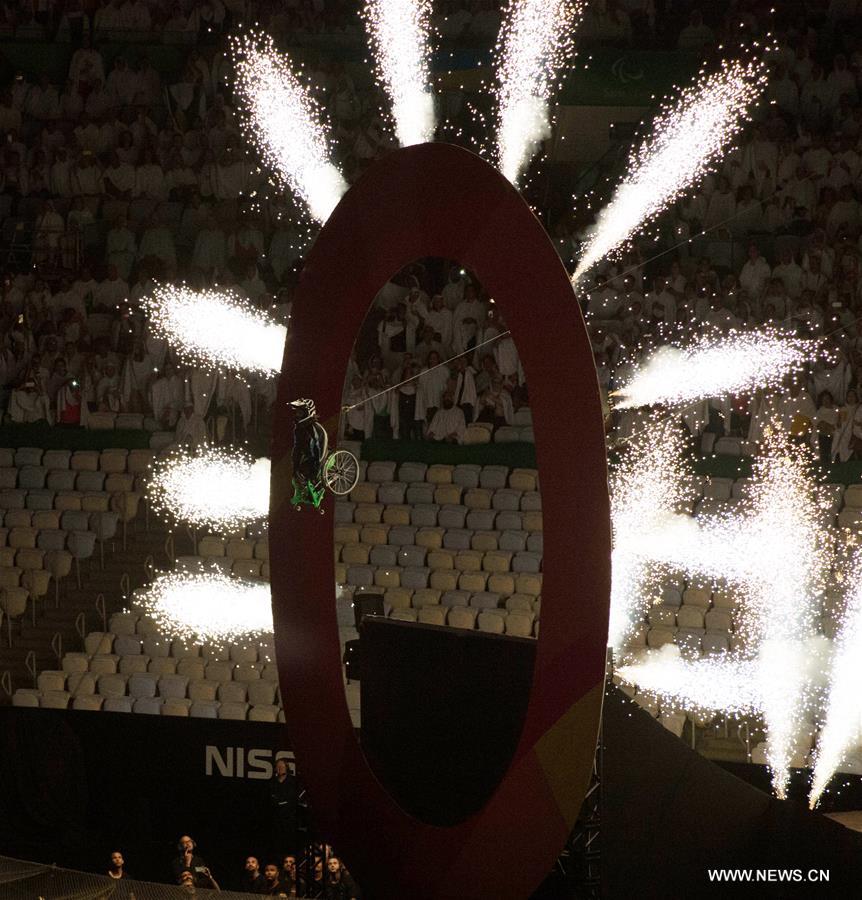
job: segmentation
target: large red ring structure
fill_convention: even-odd
[[[319,827],[338,848],[372,897],[402,899],[527,898],[551,869],[577,817],[589,779],[600,717],[610,592],[610,522],[602,415],[591,347],[568,277],[545,231],[513,186],[492,167],[461,147],[427,143],[397,151],[372,166],[338,204],[310,252],[294,302],[274,424],[270,546],[276,650],[288,731]],[[339,412],[346,369],[356,335],[377,291],[394,273],[416,259],[430,256],[453,259],[470,268],[494,299],[512,333],[528,377],[537,453],[543,491],[544,547],[542,617],[531,695],[520,740],[507,773],[481,811],[452,828],[433,827],[406,814],[375,778],[352,728],[344,694],[334,594],[332,499],[327,499],[325,517],[290,507],[292,422],[286,403],[297,397],[311,397],[332,435]]]

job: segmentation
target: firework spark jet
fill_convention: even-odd
[[[235,87],[247,116],[244,131],[246,137],[259,148],[266,162],[307,205],[312,216],[321,223],[326,221],[348,186],[338,168],[331,161],[322,114],[312,96],[292,70],[287,59],[276,51],[270,39],[251,35],[233,41],[236,73]]]
[[[153,583],[135,594],[135,606],[143,613],[154,619],[164,633],[196,643],[219,645],[243,644],[246,639],[256,646],[261,638],[272,634],[273,628],[270,588],[268,584],[246,581],[230,577],[218,571],[203,571],[194,573],[172,573],[160,575]]]
[[[196,455],[180,454],[158,463],[148,485],[148,492],[155,510],[185,524],[201,528],[205,527],[222,532],[232,531],[265,519],[269,510],[270,476],[270,459],[262,458],[254,461],[235,450],[227,451],[214,448],[206,448]]]
[[[633,459],[622,469],[614,486],[614,580],[611,640],[620,652],[634,619],[647,613],[656,591],[651,587],[669,572],[726,584],[741,598],[735,629],[748,645],[746,650],[708,661],[670,660],[648,663],[643,684],[639,679],[639,664],[623,667],[624,678],[683,707],[710,709],[739,714],[759,709],[767,728],[767,756],[777,796],[785,796],[791,761],[806,724],[803,714],[811,699],[812,684],[805,668],[806,648],[816,635],[816,616],[831,565],[831,545],[824,514],[828,506],[823,490],[807,475],[805,455],[775,436],[764,457],[756,462],[750,497],[739,513],[707,516],[695,521],[674,513],[686,475],[673,434],[654,430],[635,444]],[[751,686],[725,707],[715,698],[738,696],[731,683],[747,678]],[[618,586],[617,558],[622,558],[622,583]],[[714,684],[725,672],[729,681],[726,685]],[[698,696],[698,686],[710,685],[704,696]]]
[[[586,244],[573,278],[576,283],[594,265],[621,248],[641,229],[655,218],[707,173],[733,141],[748,118],[748,110],[765,89],[767,78],[765,63],[753,60],[748,62],[725,61],[717,73],[704,77],[695,85],[681,92],[676,101],[665,105],[650,129],[650,136],[630,156],[628,173],[615,191],[610,203],[599,213],[596,225]]]
[[[281,369],[287,329],[231,291],[217,289],[196,291],[183,285],[175,286],[158,286],[153,294],[144,301],[153,333],[165,339],[187,361],[207,367],[247,371],[271,377]]]
[[[858,550],[851,563],[846,590],[846,605],[835,643],[835,651],[830,671],[824,723],[820,732],[809,799],[810,808],[814,808],[846,754],[858,744],[862,735],[862,698],[859,687],[862,676],[862,554]]]
[[[778,387],[786,376],[800,371],[815,358],[817,342],[798,339],[767,329],[754,332],[732,332],[725,336],[701,336],[685,348],[667,346],[660,348],[637,367],[631,380],[615,392],[615,408],[620,409],[659,405],[685,405],[708,399]]]
[[[435,126],[434,103],[430,88],[429,57],[430,5],[426,0],[369,0],[365,8],[365,20],[378,66],[380,80],[390,100],[398,141],[404,147],[433,140]]]
[[[581,17],[583,4],[574,0],[511,0],[505,11],[497,47],[498,109],[497,153],[500,171],[515,185],[542,141],[550,135],[549,102],[561,71],[573,49],[573,33]]]

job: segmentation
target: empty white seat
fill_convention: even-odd
[[[90,658],[89,671],[99,675],[116,673],[118,664],[119,657],[113,654],[107,653],[99,653],[94,655]]]
[[[158,678],[155,674],[143,673],[136,673],[129,676],[128,681],[128,694],[134,698],[153,697],[157,695]]]
[[[177,661],[171,657],[165,656],[156,656],[151,658],[147,668],[147,672],[158,677],[175,674],[176,673]]]
[[[274,722],[278,721],[278,716],[279,710],[278,706],[270,704],[259,704],[251,707],[248,713],[248,720],[260,722]]]
[[[522,637],[531,637],[534,620],[532,612],[517,610],[513,612],[509,612],[505,619],[506,634]]]
[[[399,468],[398,473],[398,480],[407,484],[414,482],[420,482],[425,480],[428,465],[420,462],[403,462]]]
[[[516,573],[536,573],[540,572],[542,563],[542,556],[538,553],[527,551],[523,551],[515,554],[512,559],[511,570]]]
[[[465,606],[469,605],[471,595],[469,591],[452,589],[445,591],[440,598],[440,604],[446,607]]]
[[[398,562],[399,551],[403,548],[383,544],[372,546],[369,555],[369,561],[373,566],[382,567],[388,566],[389,567],[396,566]]]
[[[518,515],[513,513],[498,513],[494,510],[490,509],[478,509],[474,508],[469,511],[465,523],[468,530],[482,530],[489,531],[495,529],[495,521],[498,516],[507,516]],[[496,530],[504,530],[498,526]]]
[[[409,505],[423,504],[428,505],[433,504],[435,500],[435,488],[433,484],[422,482],[409,485],[406,491],[405,498],[405,502]]]
[[[377,502],[387,505],[399,505],[405,503],[405,496],[407,485],[401,482],[387,482],[379,484],[377,495]]]
[[[134,713],[153,715],[159,715],[161,711],[161,707],[163,702],[161,697],[142,697],[135,700],[132,708]]]
[[[432,527],[438,525],[438,515],[440,507],[436,504],[421,504],[410,507],[410,524],[419,527],[423,527],[427,526]]]
[[[659,627],[664,626],[673,628],[676,624],[676,608],[669,606],[663,605],[654,605],[650,607],[648,614],[648,619],[651,627]]]
[[[26,689],[18,688],[12,696],[12,705],[18,707],[38,707],[41,695],[36,689]]]
[[[235,644],[230,647],[230,658],[234,663],[241,664],[252,664],[258,662],[258,652],[257,647],[251,646],[244,646]]]
[[[503,611],[489,611],[485,610],[479,613],[477,622],[479,630],[487,633],[502,634],[505,632],[505,622],[507,617]]]
[[[78,672],[69,674],[66,680],[66,689],[73,697],[91,695],[95,694],[96,690],[96,678],[92,673],[86,672]]]
[[[47,474],[47,469],[42,466],[35,466],[30,465],[21,467],[18,474],[18,486],[27,490],[40,489],[44,488]]]
[[[369,587],[374,584],[374,570],[371,566],[363,565],[358,566],[349,566],[347,569],[347,584],[356,587]]]
[[[481,467],[477,465],[467,464],[462,464],[456,466],[452,474],[452,481],[456,484],[466,488],[474,488],[479,486],[481,474]]]
[[[425,624],[442,626],[446,624],[446,616],[447,610],[444,606],[428,605],[419,609],[417,618],[419,622]]]
[[[429,579],[430,571],[429,567],[410,567],[401,569],[401,586],[406,589],[415,590],[427,588]]]
[[[202,679],[190,679],[187,687],[188,698],[192,701],[215,701],[220,683],[215,681],[210,681]]]
[[[469,549],[471,546],[473,531],[469,529],[447,529],[443,536],[442,545],[447,549],[456,550]]]
[[[116,635],[134,635],[136,632],[136,625],[139,618],[137,614],[128,612],[113,613],[109,621],[109,630]]]
[[[500,598],[498,594],[491,592],[477,592],[471,595],[469,603],[471,607],[482,610],[498,610]],[[501,614],[505,611],[500,610]]]
[[[160,697],[167,698],[182,698],[186,696],[189,679],[187,676],[176,674],[166,674],[159,678],[158,683],[158,693]]]
[[[728,635],[725,633],[707,631],[701,638],[702,649],[704,653],[710,655],[725,652],[729,650],[729,644]]]
[[[247,688],[245,684],[240,682],[224,682],[219,685],[217,695],[218,699],[223,703],[227,702],[242,703],[246,702],[247,696]]]
[[[862,508],[862,484],[853,484],[848,485],[844,493],[844,502],[845,506],[855,508]]]
[[[162,700],[160,714],[162,715],[189,717],[192,701],[185,698],[174,698],[170,697]]]
[[[98,689],[98,693],[104,697],[120,697],[126,695],[127,680],[126,676],[119,674],[103,674],[98,677],[97,685]]]
[[[729,611],[725,609],[720,609],[713,608],[704,615],[705,628],[709,632],[730,632],[732,629],[732,617]]]
[[[206,680],[213,681],[228,681],[232,680],[233,674],[233,664],[229,662],[219,661],[212,661],[207,664],[205,676]]]
[[[65,653],[61,664],[64,671],[68,673],[89,671],[89,655],[86,653]]]
[[[527,550],[527,540],[528,536],[527,532],[518,530],[506,530],[501,533],[498,540],[498,545],[501,550],[518,552]]]
[[[518,511],[521,503],[522,492],[508,488],[502,488],[495,490],[492,499],[492,506],[495,510],[502,511]]]
[[[428,552],[428,548],[421,546],[401,545],[397,555],[397,564],[405,568],[415,568],[424,566]],[[410,586],[405,584],[404,586]]]
[[[494,441],[498,443],[512,443],[520,440],[520,429],[513,426],[503,425],[498,428],[494,434]]]
[[[142,654],[130,656],[121,656],[118,665],[118,671],[122,674],[129,675],[147,672],[150,661],[149,657]]]
[[[271,705],[275,702],[276,692],[276,684],[268,680],[261,679],[247,683],[247,694],[248,702],[256,706],[264,706]]]
[[[130,634],[121,634],[116,637],[114,641],[114,651],[119,657],[141,654],[142,650],[142,637]]]
[[[369,463],[365,480],[380,483],[394,481],[395,477],[396,463],[391,461],[374,461]]]
[[[84,711],[98,711],[102,709],[104,700],[103,696],[96,694],[78,694],[72,698],[71,708],[75,710]]]
[[[450,627],[468,629],[474,629],[476,626],[476,622],[478,611],[467,607],[451,607],[447,617],[447,623]]]
[[[393,608],[389,617],[394,620],[398,621],[417,622],[418,610],[410,608]]]
[[[67,709],[71,696],[67,691],[48,691],[41,694],[40,705],[42,708],[57,709]]]
[[[242,702],[224,702],[220,704],[218,711],[218,718],[232,720],[246,720],[249,707],[248,703]]]
[[[68,469],[70,464],[71,455],[71,451],[58,449],[52,449],[44,452],[41,462],[47,469]]]
[[[77,475],[78,474],[68,469],[55,468],[49,470],[46,478],[45,485],[48,489],[57,492],[74,492]]]
[[[509,471],[508,467],[497,465],[487,465],[481,468],[480,474],[479,483],[482,488],[487,488],[495,491],[506,487]]]
[[[217,701],[209,700],[193,701],[189,711],[190,717],[203,718],[207,718],[214,719],[218,717],[218,711],[219,705]]]
[[[106,696],[102,705],[102,710],[108,712],[131,713],[133,700],[130,696]]]
[[[14,465],[19,469],[25,466],[39,466],[42,462],[43,451],[41,448],[29,447],[18,447],[14,453]]]
[[[234,680],[244,682],[252,682],[260,679],[261,675],[261,668],[258,664],[244,663],[240,663],[235,666],[233,674]]]
[[[667,627],[656,627],[649,629],[647,636],[647,645],[652,648],[658,648],[674,641],[675,630]]]
[[[66,673],[61,670],[43,670],[37,677],[37,687],[39,691],[44,693],[49,691],[60,692],[66,690]]]
[[[414,544],[417,531],[416,527],[407,525],[396,525],[391,528],[389,532],[389,543],[396,546],[406,545],[410,545]]]
[[[716,500],[725,500],[730,499],[733,485],[733,479],[727,478],[714,477],[707,479],[704,485],[704,498]]]

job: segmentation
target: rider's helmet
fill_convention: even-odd
[[[316,418],[316,410],[314,402],[309,399],[297,399],[288,404],[293,411],[296,419],[296,424],[300,424],[309,420]]]

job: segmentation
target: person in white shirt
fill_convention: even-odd
[[[207,441],[207,432],[205,420],[201,414],[195,411],[193,403],[187,401],[177,422],[176,429],[176,443],[182,446],[194,448],[204,445]]]
[[[762,257],[756,244],[750,243],[748,253],[748,259],[742,268],[739,278],[740,285],[753,300],[758,300],[762,295],[772,272],[767,261]]]
[[[464,413],[460,407],[455,405],[453,396],[450,391],[443,395],[442,406],[433,416],[427,430],[427,439],[434,441],[462,444],[466,433],[466,422]]]

